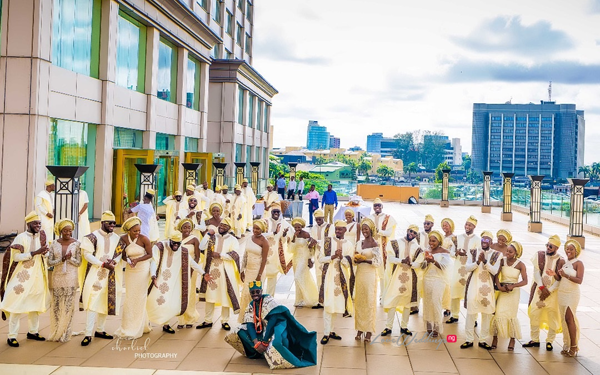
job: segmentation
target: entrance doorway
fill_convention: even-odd
[[[113,195],[112,199],[113,211],[115,213],[117,224],[121,225],[123,221],[123,213],[129,208],[131,203],[140,201],[140,173],[135,166],[135,164],[154,164],[154,150],[116,149],[114,153],[113,176]]]
[[[156,163],[157,164],[162,166],[157,173],[157,193],[156,202],[157,206],[161,206],[164,199],[169,196],[173,195],[176,190],[178,190],[179,166],[179,156],[177,151],[155,151]]]
[[[201,165],[198,171],[198,179],[197,184],[201,184],[206,180],[211,188],[212,186],[212,180],[213,168],[212,164],[213,160],[213,153],[189,152],[185,152],[185,163],[200,163]],[[185,186],[185,181],[183,181],[183,182]]]

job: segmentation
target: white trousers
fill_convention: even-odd
[[[94,327],[97,320],[96,332],[104,332],[105,330],[104,326],[107,318],[107,314],[98,313],[93,311],[88,310],[87,313],[86,325],[85,336],[93,336],[94,331]]]
[[[206,302],[205,305],[205,320],[203,320],[207,323],[213,323],[213,318],[215,306],[215,304],[213,303]],[[223,306],[222,305],[221,319],[221,324],[228,323],[230,315],[231,308]]]
[[[481,313],[481,323],[480,328],[479,343],[487,342],[490,332],[490,324],[493,314],[489,314]],[[477,313],[471,314],[467,314],[465,329],[466,342],[474,342],[474,326],[477,319]]]
[[[332,314],[325,311],[323,311],[324,331],[324,335],[327,336],[332,332],[334,332],[334,319],[336,314]]]
[[[394,308],[390,308],[387,314],[386,324],[386,328],[392,330],[393,330],[393,325],[395,318],[396,314],[396,309]],[[407,329],[408,322],[410,313],[410,308],[404,308],[402,313],[401,324],[400,323],[401,328],[406,329]]]
[[[531,340],[535,342],[540,342],[540,316],[544,310],[537,308],[532,308],[529,314],[530,320],[531,336]],[[548,332],[546,342],[551,343],[555,340],[556,336],[556,331],[558,328],[554,319],[548,319]],[[547,314],[550,316],[556,314],[556,310],[546,307],[548,310]],[[567,329],[567,327],[564,328]]]
[[[20,319],[27,314],[23,313],[18,314],[10,313],[9,316],[8,339],[16,339],[19,331],[20,325]],[[28,332],[33,334],[38,333],[39,329],[39,312],[28,312],[28,322],[29,330]]]
[[[266,294],[271,295],[273,298],[276,290],[277,279],[277,275],[273,276],[267,276],[266,279]]]
[[[451,301],[451,309],[452,317],[456,319],[460,318],[459,317],[460,311],[460,305],[461,299],[459,298],[453,298]]]

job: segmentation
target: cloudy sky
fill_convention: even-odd
[[[472,104],[476,102],[499,103],[537,103],[548,98],[548,81],[552,81],[552,99],[560,103],[575,103],[578,109],[585,109],[587,143],[585,151],[585,164],[600,160],[600,147],[593,147],[592,140],[600,137],[600,0],[506,0],[502,1],[458,0],[453,1],[359,0],[257,0],[255,8],[254,67],[281,92],[274,99],[272,122],[275,126],[274,147],[305,146],[308,120],[317,120],[341,140],[341,147],[366,146],[366,135],[381,131],[387,136],[418,129],[444,131],[447,136],[461,138],[464,152],[471,150]]]

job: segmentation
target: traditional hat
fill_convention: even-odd
[[[516,253],[516,257],[519,258],[522,256],[523,249],[522,245],[518,242],[517,241],[513,241],[508,245],[511,246],[515,249]]]
[[[419,229],[417,225],[413,224],[412,224],[407,228],[407,232],[408,230],[412,230],[418,233],[419,231]]]
[[[271,210],[278,208],[281,212],[281,204],[279,202],[275,202],[271,204]]]
[[[249,180],[246,178],[245,178],[241,181],[244,183],[249,183]]]
[[[267,231],[267,224],[265,220],[259,219],[253,221],[253,226],[257,226],[263,233]]]
[[[185,219],[180,220],[177,225],[176,227],[177,231],[180,231],[181,233],[181,230],[184,224],[188,223],[190,224],[192,229],[193,229],[195,225],[194,224],[192,220],[188,218],[183,218]]]
[[[451,229],[451,232],[454,232],[455,228],[455,225],[452,219],[448,218],[444,218],[443,220],[442,218],[441,224],[443,225],[444,222],[448,223]]]
[[[186,190],[194,191],[196,187],[194,185],[190,184],[188,186],[187,184]]]
[[[430,237],[432,236],[436,238],[440,244],[441,244],[443,240],[443,236],[442,235],[439,231],[435,230],[431,230],[433,231],[430,231],[429,236]]]
[[[337,227],[341,227],[345,228],[347,227],[347,223],[345,221],[341,220],[337,220],[337,222],[336,220],[334,224],[336,228]]]
[[[239,184],[237,184],[234,186],[234,190],[237,191],[238,189],[240,192],[242,188],[241,187]]]
[[[215,188],[215,192],[219,192],[221,191],[221,187],[220,185],[216,185]]]
[[[549,243],[557,247],[560,247],[561,243],[561,241],[558,235],[553,235],[548,239],[548,243]]]
[[[137,225],[141,225],[141,219],[136,216],[133,216],[126,220],[122,225],[122,230],[127,232],[128,231],[132,228]]]
[[[292,226],[295,226],[296,224],[300,224],[303,229],[306,225],[306,221],[299,217],[295,217],[291,222]]]
[[[148,195],[155,196],[156,193],[155,190],[151,189],[147,189],[146,194]]]
[[[228,186],[227,185],[223,185],[219,188],[222,188],[219,190],[228,190]]]
[[[576,253],[576,257],[580,257],[579,256],[582,250],[581,245],[578,241],[574,240],[567,240],[564,245],[564,249],[566,250],[568,246],[572,245],[575,247]]]
[[[435,223],[433,222],[435,222],[433,216],[431,214],[427,214],[425,217],[424,221],[427,222]]]
[[[225,218],[221,220],[221,224],[223,224],[229,226],[231,228],[233,228],[233,223],[231,219],[232,218],[226,217],[228,218]]]
[[[45,181],[45,186],[55,185],[53,184],[55,184],[55,180],[50,178]]]
[[[25,218],[25,222],[26,224],[34,221],[40,221],[40,217],[37,215],[35,211],[31,211]]]
[[[170,240],[174,242],[181,242],[182,240],[182,233],[178,231],[172,231],[171,235],[169,237]]]
[[[182,196],[182,192],[178,190],[176,191],[175,191],[174,195],[177,196]]]
[[[324,218],[324,214],[323,210],[319,209],[313,212],[315,213],[313,214],[315,218]]]
[[[104,211],[101,216],[101,222],[108,221],[116,221],[116,218],[114,214],[110,211]]]
[[[477,220],[474,216],[470,216],[467,220],[467,221],[465,222],[470,223],[475,226],[476,226],[478,221]]]
[[[70,226],[73,230],[75,227],[75,226],[74,222],[68,219],[62,219],[55,224],[54,233],[55,231],[56,236],[60,236],[60,235],[62,231],[65,227]]]
[[[213,208],[218,207],[221,213],[223,212],[223,208],[221,204],[217,202],[213,202],[209,207],[210,214],[212,215]]]
[[[492,233],[491,232],[491,231],[486,230],[482,232],[481,236],[482,238],[485,237],[490,237],[488,238],[492,239],[494,238]]]
[[[383,203],[380,198],[376,198],[373,203],[373,205],[377,205],[380,204],[382,205]]]
[[[377,229],[374,222],[369,218],[368,217],[361,220],[361,228],[362,226],[362,225],[366,225],[370,228],[371,232],[372,236],[373,235],[376,233]]]
[[[269,188],[269,187],[273,188],[273,185],[270,183],[268,183],[266,187]]]
[[[250,291],[255,290],[262,290],[262,281],[258,280],[255,280],[248,283]]]
[[[506,238],[506,242],[508,243],[512,242],[512,236],[510,232],[510,231],[503,229],[499,229],[496,235],[498,237],[503,236]]]

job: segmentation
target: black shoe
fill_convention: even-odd
[[[490,345],[485,342],[481,342],[477,345],[481,348],[483,348],[487,350],[491,350],[493,348]]]
[[[323,306],[321,304],[317,304],[317,305],[312,307],[312,309],[323,309]]]
[[[37,341],[44,341],[47,340],[43,337],[38,334],[40,333],[30,334],[32,333],[27,333],[27,339],[29,339]]]
[[[82,346],[88,346],[92,340],[92,337],[91,336],[87,336],[82,340],[81,345]]]
[[[380,335],[382,336],[386,336],[391,334],[392,332],[393,331],[387,328],[385,328]]]
[[[416,309],[412,310],[411,308],[410,315],[418,314],[419,313],[419,309]]]
[[[213,323],[210,323],[204,322],[200,325],[196,326],[196,329],[200,329],[209,328],[213,326]]]
[[[451,311],[447,310],[445,310],[443,315],[446,317],[449,316],[451,316]]]
[[[473,347],[473,342],[467,342],[463,343],[460,347],[461,349],[465,349],[468,348]]]
[[[95,332],[94,337],[106,339],[110,339],[109,340],[113,339],[113,336],[111,335],[109,335],[105,332]]]
[[[162,328],[163,331],[170,334],[175,334],[175,330],[174,330],[168,325],[164,325]]]
[[[332,339],[337,340],[341,340],[342,338],[338,335],[334,333],[336,332],[331,332],[329,336]]]
[[[547,351],[551,351],[553,350],[553,346],[552,343],[548,342],[546,344],[546,349]]]
[[[11,338],[7,339],[7,344],[11,347],[19,347],[19,344],[17,340],[13,338],[11,339],[9,339]]]
[[[411,331],[406,328],[401,328],[401,334],[408,335],[406,336],[411,336],[413,335]]]
[[[326,345],[329,341],[329,336],[323,336],[323,337],[320,342],[322,345]]]
[[[475,321],[474,327],[477,327],[478,325],[477,321]]]
[[[457,322],[460,320],[457,318],[452,317],[445,322],[448,324],[452,324]]]
[[[231,328],[229,324],[227,323],[223,323],[222,325],[222,329],[223,329],[227,331],[231,330]]]
[[[540,347],[540,343],[539,342],[529,341],[528,343],[522,344],[522,347],[528,348],[531,347]]]

